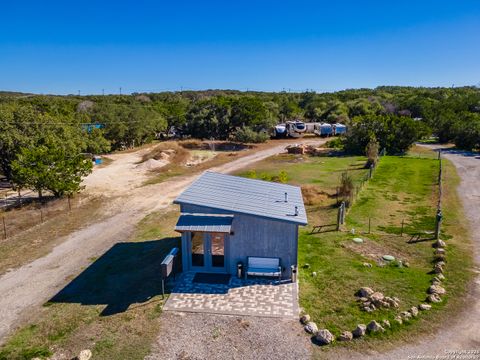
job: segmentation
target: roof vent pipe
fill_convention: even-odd
[[[286,191],[284,194],[285,198],[284,202],[288,202],[288,194]]]
[[[299,212],[298,214],[298,206],[295,206],[295,216],[298,216]]]

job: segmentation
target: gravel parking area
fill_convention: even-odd
[[[311,344],[310,339],[303,331],[302,327],[297,321],[277,318],[253,317],[246,317],[197,313],[164,312],[162,316],[162,327],[151,354],[145,360],[168,359],[195,360],[206,359],[213,360],[217,359],[270,360],[294,359],[299,360],[311,358]]]

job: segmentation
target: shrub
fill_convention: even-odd
[[[365,152],[368,159],[366,164],[366,168],[368,168],[372,165],[374,165],[377,163],[379,152],[379,144],[374,135],[373,134],[366,148]]]
[[[248,127],[240,127],[242,128],[237,128],[233,135],[233,140],[243,143],[261,143],[267,141],[269,137],[268,136],[265,132],[256,132],[250,128]]]
[[[341,176],[341,181],[339,189],[339,195],[342,199],[344,201],[348,204],[350,204],[350,201],[353,195],[354,188],[354,184],[352,176],[347,172],[343,172]]]

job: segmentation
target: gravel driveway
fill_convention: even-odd
[[[289,359],[302,360],[311,358],[311,343],[298,322],[294,320],[286,320],[277,318],[245,317],[205,314],[164,312],[161,318],[162,328],[152,352],[145,360],[175,360],[201,360],[205,359],[214,360],[238,359],[245,360],[278,360]]]

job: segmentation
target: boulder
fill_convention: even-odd
[[[310,321],[309,323],[308,321],[304,327],[304,329],[307,333],[311,334],[315,334],[318,330],[318,328],[316,324],[316,323]]]
[[[352,332],[348,331],[343,331],[339,337],[338,338],[339,341],[351,341],[353,339],[353,335]]]
[[[435,248],[442,248],[446,247],[446,243],[442,240],[438,239],[440,240],[438,240],[434,243],[431,245]]]
[[[445,263],[446,258],[445,254],[436,254],[435,256],[434,254],[433,262],[436,263]]]
[[[382,326],[385,328],[390,328],[391,326],[390,322],[386,319],[382,320]]]
[[[372,264],[370,263],[365,263],[367,262],[363,263],[363,266],[366,267],[371,268],[372,266]]]
[[[427,301],[431,303],[438,303],[442,301],[439,295],[437,294],[431,294],[427,296]]]
[[[439,264],[441,263],[436,263],[434,267],[433,271],[435,274],[439,274],[443,273],[443,266]]]
[[[312,276],[315,277],[317,276],[317,272],[312,272]]]
[[[359,297],[368,297],[374,293],[374,292],[371,288],[367,287],[363,287],[359,289],[355,295]]]
[[[436,267],[437,265],[440,266],[444,267],[446,265],[445,261],[440,261],[436,263]]]
[[[428,294],[433,294],[442,295],[446,293],[446,290],[442,287],[439,285],[432,285],[427,289]]]
[[[361,297],[356,300],[358,301],[364,303],[369,301],[367,297]]]
[[[434,253],[437,255],[445,255],[446,252],[444,248],[437,248]]]
[[[383,332],[384,330],[384,329],[377,321],[373,320],[367,325],[367,330],[370,332],[374,333],[379,332]]]
[[[404,311],[400,313],[400,317],[401,316],[403,320],[410,320],[412,318],[412,314],[408,311]]]
[[[445,276],[444,275],[440,273],[439,275],[438,273],[436,277],[441,281],[445,280]]]
[[[409,311],[412,315],[414,317],[418,316],[418,312],[419,312],[417,307],[413,306]]]
[[[409,262],[405,261],[403,262],[403,266],[409,268],[410,266]]]
[[[366,332],[366,325],[362,324],[358,324],[357,326],[352,332],[353,337],[358,338],[364,336]]]
[[[384,299],[384,295],[382,293],[378,292],[373,292],[369,297],[370,300],[374,303],[379,303]]]
[[[316,333],[315,340],[321,345],[327,345],[333,342],[334,341],[334,337],[331,332],[327,329],[321,329]]]
[[[309,322],[310,322],[310,315],[306,314],[304,314],[304,315],[300,317],[300,322],[305,325],[306,324]]]
[[[422,311],[426,311],[430,310],[432,306],[428,304],[420,304],[418,307],[418,309]]]
[[[403,322],[403,321],[401,317],[402,316],[396,316],[394,319],[394,321],[398,323],[400,326]]]
[[[399,307],[399,303],[398,299],[389,297],[385,297],[385,299],[384,299],[390,306],[391,307],[397,308]]]
[[[86,350],[82,350],[78,356],[75,358],[78,360],[87,360],[91,359],[92,355],[92,354],[91,350],[87,349]]]

